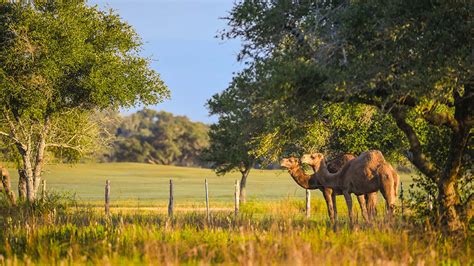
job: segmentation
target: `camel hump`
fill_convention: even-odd
[[[352,160],[356,158],[356,156],[352,154],[348,153],[342,155],[342,159],[344,162],[345,163]]]
[[[358,157],[366,161],[368,165],[372,165],[373,164],[374,166],[381,163],[385,163],[385,160],[383,154],[378,150],[369,150],[371,151],[364,152]]]
[[[327,168],[330,173],[335,173],[342,169],[345,164],[350,161],[357,157],[353,156],[355,155],[345,153],[347,154],[340,154],[338,155],[333,159],[327,162]]]

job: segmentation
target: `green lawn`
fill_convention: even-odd
[[[48,165],[45,170],[44,177],[47,181],[48,189],[71,192],[76,194],[80,200],[91,201],[101,201],[104,196],[104,186],[106,178],[111,180],[111,195],[112,203],[124,202],[145,204],[158,201],[166,201],[169,193],[169,179],[173,178],[176,204],[182,201],[202,202],[204,198],[204,179],[207,178],[209,183],[209,193],[211,201],[232,201],[235,180],[240,178],[240,174],[236,172],[223,176],[216,176],[214,172],[208,169],[131,163],[108,163],[102,164],[90,163],[88,164],[66,165]],[[247,194],[249,199],[268,200],[277,200],[292,197],[304,198],[304,190],[295,183],[285,170],[252,170],[247,183]],[[17,176],[16,171],[11,168],[9,170],[12,176],[13,184],[16,188]],[[410,175],[401,175],[405,185],[411,181]],[[312,194],[317,197],[321,197],[321,193],[317,191]]]

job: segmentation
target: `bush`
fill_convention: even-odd
[[[411,184],[408,190],[408,196],[407,205],[411,212],[410,219],[417,224],[424,224],[428,222],[436,225],[438,217],[437,212],[439,205],[437,201],[438,193],[437,184],[427,177],[419,173],[413,177],[413,184]],[[458,212],[461,216],[462,220],[469,228],[473,228],[473,219],[469,209],[473,198],[474,184],[470,175],[465,175],[460,181],[458,185],[459,191],[459,203],[457,207]]]
[[[0,192],[0,227],[6,228],[8,226],[7,222],[12,220],[21,223],[27,223],[45,218],[54,220],[56,217],[66,215],[71,207],[77,206],[77,202],[75,194],[64,192],[51,191],[46,193],[45,198],[41,197],[31,204],[25,201],[19,201],[17,206],[12,206],[4,194]]]
[[[412,213],[409,217],[409,219],[418,224],[423,224],[427,222],[431,224],[436,224],[436,212],[438,205],[436,200],[437,198],[438,192],[436,184],[432,182],[432,180],[425,176],[421,174],[417,174],[412,177],[414,182],[409,186],[408,193],[408,198],[407,203],[408,207]]]

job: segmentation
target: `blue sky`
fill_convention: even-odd
[[[222,41],[214,37],[219,31],[225,28],[225,21],[218,18],[227,15],[228,11],[232,8],[234,1],[230,0],[108,0],[92,0],[88,4],[96,4],[102,8],[112,8],[118,12],[124,20],[131,24],[140,35],[144,42],[143,56],[153,58],[152,66],[161,76],[171,91],[171,99],[150,108],[167,111],[179,115],[187,115],[191,120],[211,123],[216,121],[216,117],[209,117],[205,106],[206,100],[216,93],[225,89],[231,80],[233,72],[238,72],[243,66],[235,60],[241,44],[236,41]],[[132,112],[137,109],[133,109],[126,112]]]

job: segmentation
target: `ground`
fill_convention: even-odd
[[[371,224],[364,223],[357,208],[357,224],[351,228],[348,223],[347,212],[342,197],[338,197],[340,218],[336,230],[329,226],[324,202],[319,191],[313,192],[311,215],[308,219],[305,214],[304,190],[298,187],[285,171],[253,171],[249,179],[249,202],[241,206],[240,212],[236,217],[233,211],[233,196],[234,182],[238,174],[221,177],[215,176],[210,170],[125,163],[115,164],[81,164],[74,166],[48,166],[45,176],[49,190],[64,190],[77,193],[77,201],[61,200],[57,202],[51,194],[32,209],[10,208],[0,199],[0,265],[166,265],[206,265],[211,264],[242,265],[470,265],[474,263],[472,252],[473,241],[472,234],[456,237],[443,237],[427,223],[417,224],[398,213],[390,225],[382,215],[383,205],[380,200],[378,218]],[[112,189],[112,206],[110,217],[104,214],[103,201],[105,179],[111,179]],[[170,177],[174,179],[176,210],[172,218],[167,213],[168,182]],[[204,177],[209,179],[211,211],[208,221],[204,207]],[[410,176],[404,175],[401,179],[408,185]]]

